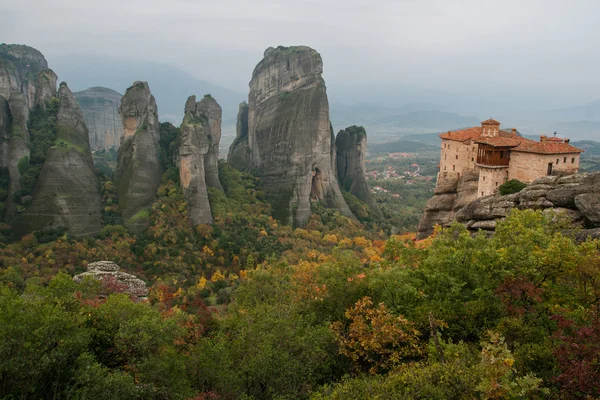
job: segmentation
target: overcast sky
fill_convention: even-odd
[[[515,96],[549,105],[564,106],[600,99],[600,0],[299,0],[290,1],[260,0],[0,0],[0,42],[29,44],[43,52],[52,67],[52,61],[65,55],[80,54],[106,55],[174,64],[199,78],[245,92],[253,69],[268,46],[303,44],[317,49],[323,55],[326,80],[329,88],[409,86],[505,99]]]

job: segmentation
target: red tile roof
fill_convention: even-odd
[[[458,141],[462,142],[471,139],[476,139],[482,135],[482,127],[473,127],[469,128],[455,131],[449,131],[446,133],[440,135],[440,138],[454,141]]]
[[[572,146],[562,138],[548,138],[541,142],[537,142],[512,133],[501,130],[498,131],[498,136],[490,137],[482,135],[482,127],[473,127],[460,130],[448,132],[440,135],[440,139],[462,142],[469,140],[496,147],[510,147],[512,151],[516,151],[543,154],[565,154],[580,153],[584,150]],[[481,123],[484,124],[490,124],[498,122],[494,120],[488,120]]]
[[[500,125],[500,122],[497,121],[491,118],[482,122],[482,125]]]

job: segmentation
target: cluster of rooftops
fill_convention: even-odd
[[[569,144],[569,139],[564,138],[541,136],[539,142],[522,137],[516,129],[508,130],[500,130],[500,122],[493,119],[489,119],[482,122],[481,126],[452,131],[439,135],[442,139],[460,142],[470,142],[513,151],[541,154],[570,154],[583,152],[583,150]]]

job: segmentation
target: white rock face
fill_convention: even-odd
[[[87,272],[74,276],[73,279],[75,282],[80,283],[87,277],[91,277],[97,280],[108,282],[113,281],[118,285],[123,285],[123,291],[131,296],[134,300],[139,301],[146,300],[149,292],[146,286],[146,283],[134,275],[126,273],[120,271],[120,267],[115,263],[108,261],[97,261],[99,262],[90,263],[87,267]]]
[[[83,91],[74,93],[75,97],[83,112],[86,124],[89,130],[90,138],[90,146],[92,150],[108,150],[112,148],[118,149],[123,135],[123,125],[118,111],[122,96],[121,94],[113,90],[101,87],[93,87]]]

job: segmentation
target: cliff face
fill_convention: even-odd
[[[213,98],[207,95],[200,102],[196,102],[196,96],[190,96],[186,102],[184,119],[181,126],[181,134],[176,162],[179,167],[181,184],[188,209],[188,213],[191,223],[195,226],[202,223],[212,223],[213,219],[208,198],[207,186],[222,190],[218,175],[218,152],[221,133],[221,108]]]
[[[32,202],[23,212],[18,215],[12,227],[15,234],[20,237],[27,233],[54,227],[66,227],[68,232],[74,236],[84,236],[96,234],[102,227],[102,209],[98,183],[95,173],[88,141],[88,134],[82,114],[71,92],[65,83],[61,83],[58,93],[59,105],[56,119],[57,127],[57,141],[48,151],[34,189]]]
[[[454,221],[456,211],[477,198],[477,188],[479,176],[476,171],[471,171],[460,176],[456,173],[452,172],[443,172],[439,174],[438,181],[434,190],[434,195],[426,204],[423,216],[419,224],[417,239],[424,239],[433,233],[435,225],[448,226]]]
[[[83,112],[86,124],[88,126],[90,137],[90,146],[92,150],[101,149],[109,150],[111,148],[118,148],[123,134],[123,126],[119,112],[119,105],[123,96],[114,90],[101,87],[93,87],[74,94]]]
[[[244,102],[239,105],[236,128],[236,137],[229,150],[227,159],[229,163],[239,170],[251,170],[251,155],[248,140],[248,104]]]
[[[12,92],[18,92],[25,95],[27,107],[32,108],[35,102],[36,90],[36,82],[39,72],[48,68],[47,62],[42,54],[37,49],[22,45],[18,45],[0,44],[0,95],[7,99],[9,98]]]
[[[267,49],[262,60],[255,69],[250,84],[248,107],[248,140],[237,138],[230,151],[230,155],[237,155],[234,165],[243,169],[254,169],[261,178],[262,186],[268,199],[274,207],[275,217],[281,221],[303,226],[311,216],[311,201],[320,201],[348,216],[352,215],[343,198],[336,179],[332,158],[332,138],[330,130],[329,109],[325,85],[321,75],[323,66],[321,56],[313,49],[301,46],[285,48],[281,47]],[[245,145],[249,151],[249,165],[245,165]]]
[[[370,191],[365,178],[365,174],[364,159],[367,147],[367,138],[365,129],[362,127],[353,126],[343,130],[338,133],[335,143],[336,150],[337,178],[343,190],[349,192],[368,205],[372,213],[379,219],[383,218],[381,211]]]
[[[123,97],[119,110],[123,125],[123,141],[119,149],[117,167],[115,176],[120,209],[127,228],[136,233],[141,232],[148,224],[149,209],[155,199],[157,189],[160,183],[163,170],[160,162],[159,129],[158,112],[155,100],[151,93],[147,83],[137,81],[128,89]]]
[[[548,176],[538,179],[518,193],[503,196],[499,194],[483,197],[462,203],[456,203],[449,212],[453,213],[447,218],[440,218],[438,224],[446,226],[454,220],[462,223],[469,229],[475,231],[479,230],[494,231],[497,221],[506,217],[513,208],[551,210],[562,213],[568,218],[574,228],[600,228],[600,172],[595,173],[570,175],[560,177],[556,176]],[[427,214],[421,222],[422,225]],[[443,206],[438,208],[448,209]]]
[[[23,169],[22,165],[27,165],[30,154],[30,139],[28,130],[29,112],[26,95],[19,92],[12,92],[8,101],[11,122],[10,133],[10,138],[8,143],[7,166],[10,178],[6,205],[5,216],[10,220],[14,214],[16,208],[13,198],[15,193],[21,189],[21,184],[20,180]]]
[[[47,102],[51,100],[56,94],[56,90],[58,78],[54,71],[49,69],[45,69],[40,72],[37,77],[36,81],[36,85],[34,101],[34,105],[46,109]]]

